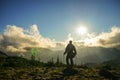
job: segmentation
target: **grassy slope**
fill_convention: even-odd
[[[118,80],[118,79],[120,80],[120,70],[112,69],[107,70],[106,68],[89,68],[80,66],[78,67],[74,67],[74,69],[70,70],[69,68],[68,71],[64,65],[61,66],[57,64],[58,65],[53,64],[49,62],[50,63],[42,63],[37,61],[33,61],[18,57],[1,57],[0,64],[0,80],[48,80],[46,79],[51,80],[113,80],[111,79],[116,80],[114,79]]]

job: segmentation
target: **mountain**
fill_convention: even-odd
[[[78,47],[76,48],[77,50],[77,55],[74,59],[75,63],[78,64],[93,63],[103,63],[101,62],[112,60],[117,58],[120,57],[120,52],[119,50],[115,48],[111,48],[97,47]],[[36,58],[39,58],[43,61],[47,61],[51,59],[52,57],[55,62],[58,57],[59,57],[60,61],[64,63],[65,63],[65,56],[63,56],[64,50],[55,50],[57,51],[48,49],[42,48],[43,49],[38,48],[38,55],[37,53]]]
[[[4,57],[9,56],[7,54],[1,51],[0,52],[0,57]]]
[[[120,69],[120,58],[117,58],[115,59],[103,62],[102,65],[107,65],[112,68],[115,69]]]
[[[78,55],[76,56],[80,59],[77,59],[83,63],[92,63],[90,62],[95,63],[99,63],[110,60],[115,59],[118,57],[120,57],[120,51],[115,48],[110,48],[96,47],[81,47],[77,48]]]
[[[96,47],[95,47],[76,47],[77,52],[77,56],[74,58],[74,62],[77,64],[81,64],[92,63],[100,63],[111,60],[115,59],[119,57],[120,57],[120,53],[119,49],[113,48]],[[37,54],[35,55],[35,59],[38,60],[42,61],[43,62],[47,62],[51,60],[52,58],[55,63],[58,57],[60,61],[64,63],[65,63],[65,56],[63,56],[64,50],[65,49],[61,50],[53,50],[48,48],[44,48],[32,47],[27,47],[23,49],[27,50],[25,51],[27,52],[22,52],[8,53],[11,54],[14,56],[23,56],[24,58],[31,59],[32,54],[31,50],[34,48],[37,50]]]

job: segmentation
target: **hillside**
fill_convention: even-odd
[[[110,60],[102,63],[102,65],[108,65],[112,68],[115,69],[117,69],[115,68],[120,69],[120,58],[115,58],[117,59]]]
[[[70,69],[66,68],[66,66],[60,63],[51,63],[53,62],[44,63],[37,61],[28,60],[24,58],[18,57],[4,57],[0,62],[0,79],[3,80],[119,80],[120,78],[120,69],[116,70],[118,69],[107,69],[103,67],[99,68],[90,68],[86,66],[82,65],[75,66],[73,69]]]
[[[4,57],[9,56],[7,54],[1,51],[0,52],[0,57]]]

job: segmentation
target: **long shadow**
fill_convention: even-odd
[[[75,69],[67,67],[68,68],[66,68],[61,72],[63,72],[63,76],[71,76],[78,73],[79,72]]]

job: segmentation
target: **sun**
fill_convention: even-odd
[[[83,35],[87,33],[87,28],[85,26],[81,26],[77,28],[77,32],[81,35]]]

